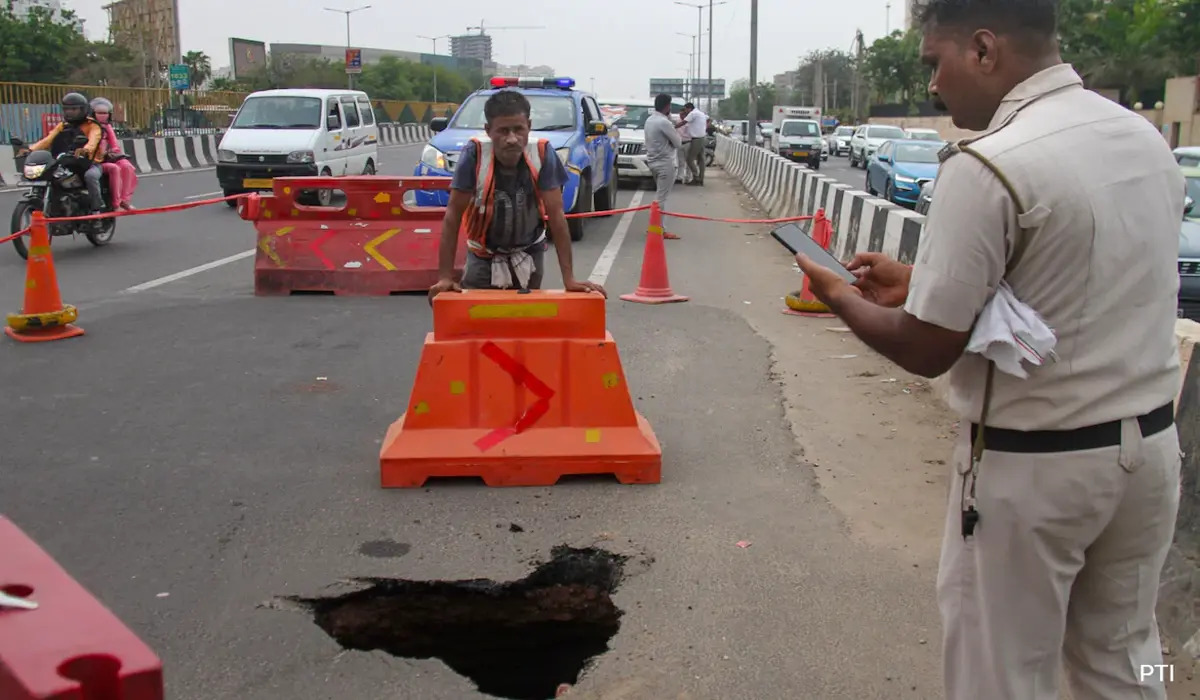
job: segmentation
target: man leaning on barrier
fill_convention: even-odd
[[[568,176],[564,166],[545,138],[530,142],[530,104],[523,94],[513,90],[501,90],[489,97],[484,107],[486,136],[473,137],[463,149],[455,169],[439,247],[439,280],[429,291],[430,301],[439,293],[467,289],[541,289],[548,220],[549,235],[557,253],[565,291],[595,291],[608,296],[602,286],[589,281],[574,280],[571,244],[561,190]],[[452,279],[460,229],[466,229],[468,251],[461,285]]]
[[[1059,58],[1054,0],[926,0],[915,10],[923,31],[921,60],[932,69],[929,91],[945,105],[957,127],[985,133],[948,148],[912,268],[875,253],[858,255],[848,266],[860,278],[853,286],[803,256],[797,257],[813,291],[867,344],[909,371],[931,378],[949,371],[950,401],[963,426],[955,449],[937,590],[944,628],[944,672],[947,700],[1057,700],[1063,661],[1076,700],[1165,700],[1163,676],[1138,672],[1162,663],[1155,611],[1160,572],[1172,539],[1179,502],[1181,454],[1173,413],[1180,366],[1175,337],[1178,236],[1184,189],[1181,173],[1162,137],[1147,120],[1084,88],[1078,74]],[[1012,327],[1034,316],[1004,318],[1003,308],[1030,307],[1052,331],[1057,362],[1041,362],[1020,379],[992,349],[1013,339]],[[982,339],[996,339],[976,353],[964,351],[982,327]]]

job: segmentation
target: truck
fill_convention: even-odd
[[[812,106],[787,106],[775,105],[772,111],[772,122],[773,128],[770,135],[771,141],[766,147],[773,152],[779,153],[779,144],[778,135],[784,119],[796,119],[815,120],[820,124],[822,116],[822,111],[820,107]]]

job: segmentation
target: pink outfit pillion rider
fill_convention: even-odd
[[[138,181],[136,169],[130,159],[117,157],[123,154],[111,123],[113,106],[109,100],[99,97],[92,100],[90,104],[96,121],[102,126],[103,132],[102,142],[106,157],[101,165],[109,180],[109,185],[114,209],[132,210],[131,198]]]

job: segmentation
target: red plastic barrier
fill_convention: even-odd
[[[0,698],[7,700],[160,700],[164,698],[162,666],[158,657],[105,607],[92,596],[12,522],[0,516],[0,591],[38,603],[36,610],[0,607]]]
[[[438,249],[445,207],[406,207],[403,195],[421,190],[449,190],[450,178],[360,176],[335,177],[276,178],[272,196],[247,198],[238,208],[241,217],[255,223],[258,247],[255,264],[255,295],[284,295],[299,291],[318,291],[346,295],[385,295],[395,292],[427,290],[438,279]],[[310,193],[318,188],[345,192],[344,201],[330,207],[313,206]],[[460,238],[455,260],[455,276],[459,277],[465,264],[465,241]]]

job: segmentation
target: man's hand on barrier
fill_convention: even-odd
[[[463,290],[460,284],[451,279],[441,279],[431,287],[428,293],[429,298],[429,302],[432,306],[433,299],[439,294],[445,292],[462,292]]]
[[[907,298],[912,271],[912,267],[898,262],[881,253],[865,252],[856,255],[846,267],[859,278],[855,285],[862,293],[863,297],[877,305],[894,308],[903,306]]]
[[[862,296],[862,291],[846,282],[837,272],[816,263],[803,254],[797,254],[795,258],[798,265],[808,280],[810,289],[815,296],[827,305],[832,306],[837,298],[846,294],[851,294]]]
[[[564,290],[571,292],[598,292],[607,298],[607,293],[603,286],[589,281],[581,281],[570,280],[564,283]]]

